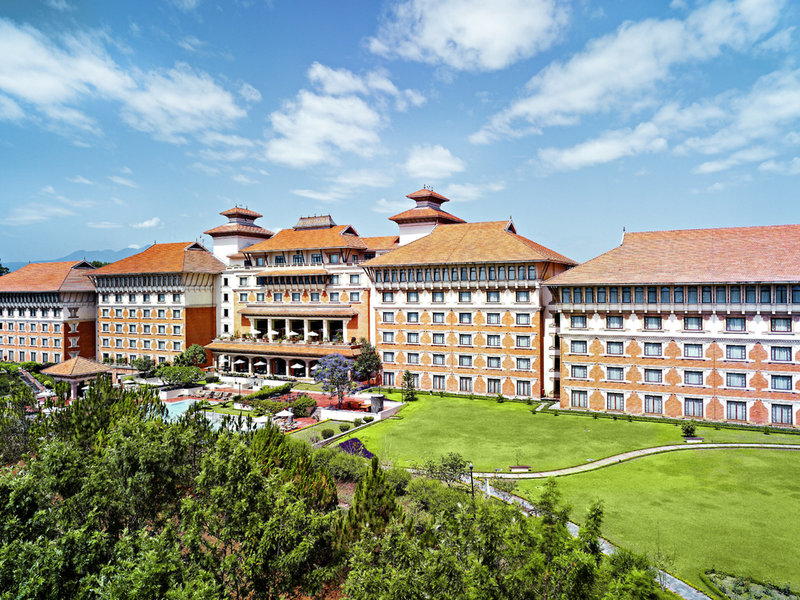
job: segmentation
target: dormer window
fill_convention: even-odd
[[[314,264],[322,264],[323,260],[322,259],[322,254],[312,254],[311,257],[311,263]]]
[[[330,254],[328,255],[329,259],[329,263],[332,264],[339,264],[340,262],[340,255],[338,254]]]
[[[281,265],[285,265],[285,257],[281,255],[276,255],[274,259],[274,264],[277,266]]]
[[[293,265],[303,265],[304,262],[302,254],[295,254],[293,257]]]
[[[265,266],[265,258],[263,257],[257,257],[256,260],[256,266]]]

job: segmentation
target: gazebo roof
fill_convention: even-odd
[[[93,360],[78,356],[42,370],[42,373],[58,378],[74,379],[83,378],[89,378],[104,373],[109,373],[113,371],[113,368]]]

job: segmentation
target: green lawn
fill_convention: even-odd
[[[476,471],[485,471],[517,464],[529,465],[535,470],[547,470],[576,465],[635,449],[683,442],[680,428],[674,424],[602,419],[571,415],[531,414],[531,406],[521,403],[450,397],[420,395],[420,399],[404,407],[400,413],[401,419],[389,419],[360,432],[358,436],[370,451],[401,466],[406,466],[449,452],[457,452],[474,463]],[[711,427],[698,427],[698,434],[710,442],[800,443],[800,436],[787,434],[765,435],[759,431],[715,430]],[[395,394],[387,394],[393,400]]]
[[[800,589],[800,522],[796,514],[800,499],[800,453],[757,449],[726,449],[668,453],[643,458],[591,472],[558,478],[559,489],[573,508],[572,518],[580,522],[589,503],[597,497],[604,501],[605,512],[604,535],[613,542],[640,552],[652,553],[658,548],[676,554],[674,574],[702,588],[698,573],[711,567],[737,575],[782,583],[789,582],[794,589]],[[520,481],[520,493],[534,499],[543,480]]]
[[[311,436],[315,434],[321,438],[321,431],[324,429],[332,429],[334,432],[334,436],[340,434],[339,424],[349,424],[352,428],[352,423],[346,421],[328,420],[289,434],[296,439],[302,439],[306,441],[310,440]]]
[[[302,391],[317,391],[322,392],[322,383],[315,383],[311,384],[311,383],[298,382],[293,385],[292,389]]]

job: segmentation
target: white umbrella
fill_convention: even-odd
[[[275,417],[280,418],[289,418],[294,416],[292,412],[288,410],[284,410],[279,412],[275,415]]]
[[[257,366],[265,366],[267,363],[263,361],[260,360],[254,363]]]
[[[311,371],[315,371],[316,370],[319,368],[316,364],[310,368]]]
[[[280,332],[279,332],[275,330],[270,330],[267,332],[269,336],[279,335]]]
[[[308,333],[309,336],[313,336],[315,337],[319,335],[318,333],[312,331]]]
[[[291,368],[296,370],[305,368],[304,365],[300,364],[295,364],[291,366]]]
[[[289,331],[287,334],[287,336],[297,336],[300,334],[298,333],[293,331]]]
[[[234,360],[234,364],[241,365],[241,364],[245,364],[248,362],[242,359],[240,359],[235,361]]]

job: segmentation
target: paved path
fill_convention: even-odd
[[[548,471],[513,473],[491,472],[475,472],[473,476],[484,478],[525,479],[535,479],[562,476],[585,472],[620,463],[645,456],[667,452],[689,450],[702,450],[732,448],[755,448],[800,451],[800,444],[737,443],[700,443],[696,444],[681,444],[660,446],[631,451],[594,461],[581,465]]]

